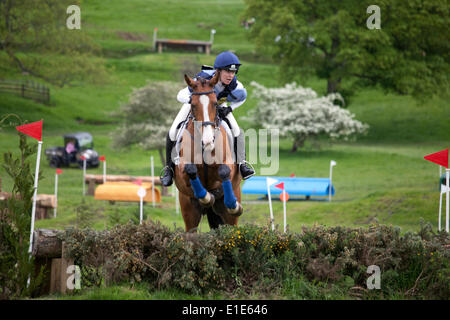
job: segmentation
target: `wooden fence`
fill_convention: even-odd
[[[0,79],[0,92],[4,92],[11,93],[18,95],[24,98],[32,99],[41,103],[49,105],[50,101],[50,89],[45,86],[30,80],[12,80]]]

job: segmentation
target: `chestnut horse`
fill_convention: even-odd
[[[186,231],[189,232],[196,231],[203,215],[207,216],[210,228],[216,228],[222,224],[237,225],[239,217],[242,213],[240,184],[241,178],[237,164],[233,162],[234,156],[233,149],[224,127],[220,125],[220,120],[216,111],[217,103],[214,87],[218,83],[219,76],[217,72],[211,80],[200,79],[194,80],[185,75],[185,81],[192,90],[191,109],[181,140],[178,162],[174,171],[175,184],[179,191],[179,200]]]

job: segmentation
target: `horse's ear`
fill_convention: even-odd
[[[184,73],[184,78],[188,86],[192,88],[194,84],[194,81],[189,77],[185,74]]]
[[[219,71],[216,71],[215,75],[214,76],[210,81],[210,85],[213,87],[218,83],[219,77]]]

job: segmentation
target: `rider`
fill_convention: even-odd
[[[217,99],[219,105],[217,109],[220,118],[227,120],[235,140],[235,145],[237,160],[241,174],[244,180],[249,178],[255,174],[254,170],[247,166],[245,158],[245,144],[244,135],[238,126],[233,116],[232,111],[244,103],[247,96],[247,92],[242,83],[237,80],[237,74],[241,64],[237,56],[228,50],[219,54],[215,59],[214,68],[207,66],[203,66],[201,72],[196,75],[200,77],[210,80],[218,71],[219,75],[219,80],[214,89]],[[174,165],[171,156],[172,149],[176,140],[176,133],[180,123],[185,120],[189,114],[192,89],[188,87],[179,91],[176,99],[183,104],[170,129],[166,139],[166,165],[164,174],[162,178],[162,185],[169,186],[173,183]]]

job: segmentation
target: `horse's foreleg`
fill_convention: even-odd
[[[231,170],[227,165],[223,164],[219,168],[219,175],[222,181],[222,185],[224,193],[224,203],[227,208],[228,213],[232,215],[240,216],[243,212],[243,208],[235,196],[230,178],[230,174]]]
[[[202,184],[197,175],[197,169],[196,165],[192,164],[186,164],[184,169],[187,174],[188,175],[190,180],[191,186],[193,190],[195,198],[197,198],[202,206],[209,207],[210,207],[214,204],[215,200],[214,196],[205,189]]]
[[[179,197],[180,205],[183,218],[185,224],[185,228],[186,232],[196,232],[199,224],[201,220],[201,214],[196,207],[192,204],[191,199],[190,197],[180,192]]]

